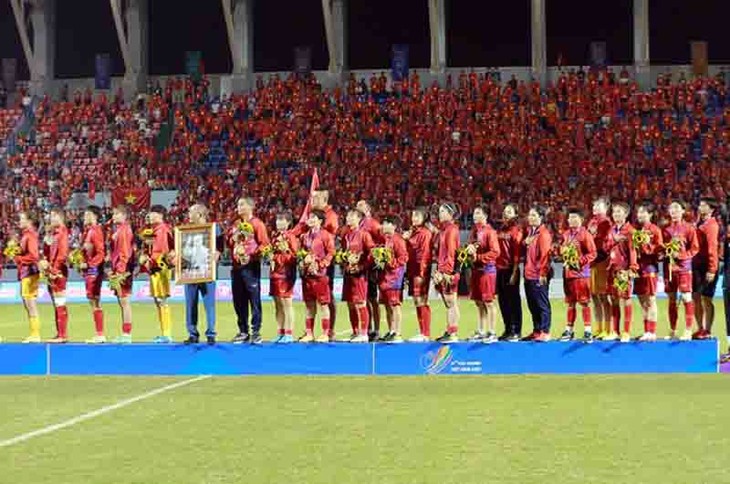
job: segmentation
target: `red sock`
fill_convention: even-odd
[[[350,324],[351,324],[352,333],[354,334],[358,334],[358,328],[359,326],[358,321],[359,314],[358,309],[353,306],[348,308]]]
[[[282,328],[278,328],[278,335],[284,335],[285,333],[284,329]]]
[[[630,301],[626,301],[628,302],[624,308],[624,333],[630,333],[632,324],[633,316],[633,308]]]
[[[611,317],[612,325],[612,331],[618,334],[620,322],[620,306],[617,305],[613,306],[612,304],[611,309],[612,319]]]
[[[430,306],[427,305],[422,307],[423,309],[423,335],[429,337],[430,337],[431,333],[430,331],[431,327],[431,311]]]
[[[650,333],[656,333],[656,328],[657,324],[656,321],[647,321],[646,324],[646,331]]]
[[[307,334],[312,334],[314,329],[314,318],[306,318],[305,323],[305,330]]]
[[[590,306],[583,306],[582,309],[582,316],[584,323],[584,327],[589,330],[592,328],[592,317],[591,310]]]
[[[61,338],[67,338],[68,318],[68,311],[66,306],[60,306],[55,308],[56,322],[58,337]]]
[[[669,317],[670,327],[672,331],[676,330],[678,318],[678,308],[676,302],[670,301],[669,304]]]
[[[644,317],[643,323],[644,327],[644,331],[645,333],[649,332],[649,324],[647,319],[645,318]]]
[[[358,312],[359,318],[359,335],[367,335],[369,328],[369,320],[370,316],[367,306],[359,308]],[[357,329],[355,329],[356,334],[357,333]]]
[[[324,318],[322,318],[321,323],[321,325],[323,333],[327,333],[329,336],[330,328],[331,328],[330,323],[330,319]]]
[[[132,323],[130,322],[123,322],[122,327],[122,333],[125,335],[130,335],[132,330]]]
[[[104,320],[102,308],[98,308],[93,310],[93,319],[94,321],[96,334],[99,336],[104,336]]]
[[[685,314],[685,321],[686,329],[692,329],[694,325],[694,302],[684,302]]]
[[[292,330],[290,329],[285,329],[284,332],[285,335],[292,335]]]
[[[458,325],[454,325],[450,324],[447,327],[447,333],[451,334],[455,334],[458,333]]]
[[[576,320],[577,314],[577,312],[575,306],[569,306],[567,310],[567,322],[568,326],[572,328],[573,327]]]

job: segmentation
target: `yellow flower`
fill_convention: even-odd
[[[271,260],[274,250],[272,246],[270,245],[265,245],[260,248],[260,254],[263,260]]]
[[[309,254],[309,253],[306,249],[302,248],[297,251],[296,255],[297,261],[298,263],[302,263],[304,260]]]
[[[244,235],[245,236],[249,236],[253,234],[254,230],[253,226],[251,223],[247,222],[240,222],[237,227],[238,231]]]
[[[643,230],[638,230],[634,231],[632,238],[633,244],[637,247],[641,247],[649,243],[651,239],[651,235],[649,232],[642,229]]]
[[[580,269],[580,255],[578,249],[576,245],[571,243],[572,244],[563,245],[560,249],[560,255],[565,265],[570,268],[576,270]]]
[[[73,268],[78,269],[81,264],[85,263],[85,259],[84,252],[80,249],[75,249],[70,252],[68,258],[68,262]]]
[[[19,244],[16,240],[12,239],[7,242],[5,247],[3,251],[3,254],[6,259],[13,259],[21,254],[21,248]]]
[[[119,292],[123,283],[129,275],[129,273],[111,273],[109,276],[109,285],[110,289],[116,292]]]
[[[387,264],[391,262],[392,258],[392,251],[385,247],[374,247],[371,252],[373,257],[374,263],[376,269],[381,270],[385,268]]]
[[[628,291],[630,279],[631,279],[631,275],[629,271],[623,270],[625,271],[619,271],[616,275],[613,282],[613,286],[620,292],[624,292]]]
[[[146,227],[140,231],[139,236],[143,239],[149,239],[154,237],[154,229],[150,228],[151,227]]]

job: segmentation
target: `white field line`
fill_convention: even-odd
[[[52,425],[19,435],[9,439],[0,441],[0,448],[12,446],[40,436],[52,433],[75,425],[82,422],[98,417],[135,403],[175,389],[195,383],[205,379],[210,378],[210,375],[204,375],[171,384],[150,391],[86,413],[57,424]]]

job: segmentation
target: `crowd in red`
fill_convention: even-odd
[[[702,195],[712,195],[723,202],[730,193],[730,103],[724,78],[673,79],[661,75],[652,91],[642,92],[626,72],[564,72],[555,83],[547,86],[516,81],[500,82],[492,76],[465,72],[443,85],[422,86],[416,73],[402,83],[389,84],[384,76],[359,81],[353,77],[341,88],[325,91],[313,78],[259,79],[251,93],[209,99],[206,82],[172,79],[143,99],[126,105],[118,95],[112,100],[79,93],[70,102],[41,101],[35,108],[35,129],[18,137],[18,153],[9,157],[7,166],[13,175],[1,182],[0,215],[5,224],[16,210],[66,203],[73,191],[96,192],[126,185],[178,189],[180,194],[170,213],[179,219],[192,202],[205,199],[218,219],[224,220],[235,207],[235,198],[245,193],[257,200],[259,214],[269,222],[282,207],[300,211],[307,196],[310,174],[317,167],[322,184],[330,188],[335,208],[341,213],[361,197],[372,200],[378,215],[406,215],[409,208],[451,199],[465,210],[484,202],[495,214],[509,200],[525,208],[537,201],[551,208],[551,222],[561,224],[567,205],[588,206],[598,194],[629,201],[649,199],[662,206],[675,196],[691,201]],[[170,119],[172,132],[169,143],[158,147],[160,127]]]

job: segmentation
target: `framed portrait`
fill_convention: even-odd
[[[197,225],[184,225],[175,228],[175,250],[177,255],[175,263],[176,284],[194,284],[216,281],[216,225],[212,223]]]

